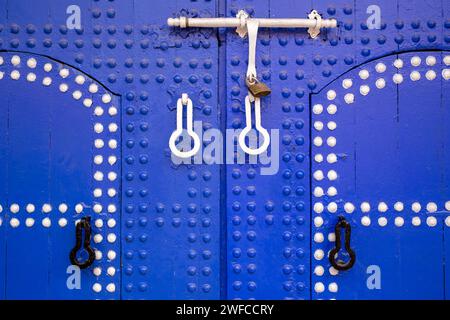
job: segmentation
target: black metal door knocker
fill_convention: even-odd
[[[78,266],[81,270],[89,267],[94,262],[95,258],[95,251],[91,248],[90,244],[91,234],[91,225],[90,223],[91,217],[83,217],[76,225],[76,242],[75,247],[71,250],[70,255],[70,262],[74,265]],[[82,243],[83,229],[84,231],[84,235],[83,248],[88,254],[88,258],[84,261],[80,262],[77,257],[77,253],[82,247]]]
[[[354,265],[356,258],[355,253],[350,246],[351,232],[351,226],[349,222],[342,216],[340,216],[338,221],[335,227],[335,248],[332,249],[329,254],[329,260],[332,266],[337,270],[342,271],[349,270]],[[341,260],[336,260],[339,252],[341,248],[341,231],[343,228],[345,231],[345,249],[349,256],[349,261],[345,262]]]

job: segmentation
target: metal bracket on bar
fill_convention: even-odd
[[[241,38],[245,37],[247,33],[247,29],[246,25],[248,20],[257,20],[259,24],[259,27],[266,28],[308,28],[308,32],[311,38],[316,38],[319,34],[321,28],[333,28],[337,27],[337,21],[334,19],[323,19],[316,10],[312,10],[307,19],[286,18],[282,19],[274,18],[250,18],[248,14],[244,10],[240,10],[235,18],[189,18],[185,17],[175,18],[169,18],[167,22],[169,26],[184,28],[193,27],[202,27],[206,28],[223,27],[235,27],[237,32]]]

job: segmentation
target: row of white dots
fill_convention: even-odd
[[[11,227],[15,228],[19,227],[21,223],[20,219],[16,218],[11,218],[9,222]],[[34,227],[36,220],[33,218],[25,218],[25,226],[29,228]],[[41,220],[42,226],[48,228],[52,226],[52,220],[49,218],[45,218]],[[60,218],[57,223],[61,227],[66,227],[69,221],[65,218]],[[107,235],[107,242],[114,243],[116,240],[116,236],[113,232]],[[107,222],[107,226],[110,228],[114,228],[116,225],[116,219],[110,218]],[[104,224],[103,220],[97,218],[94,223],[97,228],[103,228]],[[103,236],[97,233],[94,237],[94,242],[99,243],[103,241]],[[3,224],[3,220],[0,216],[0,226],[4,225]],[[75,221],[75,225],[79,221]]]
[[[52,204],[43,204],[41,208],[40,212],[45,213],[49,213],[54,211]],[[9,212],[15,214],[19,213],[20,209],[20,205],[16,203],[12,203],[9,208]],[[30,203],[25,206],[25,211],[30,214],[36,212],[36,205]],[[69,209],[69,205],[63,203],[59,205],[57,210],[61,213],[66,213]],[[76,204],[74,209],[77,214],[82,213],[86,206],[82,204]],[[107,207],[107,211],[110,213],[114,213],[118,210],[114,204],[109,204]],[[103,206],[99,204],[94,204],[92,208],[97,213],[101,213],[103,209]],[[111,198],[117,195],[116,189],[110,188],[108,191],[108,194]],[[94,191],[94,196],[97,196],[99,192],[96,188]],[[2,205],[0,205],[0,214],[4,209]]]
[[[434,202],[428,202],[425,207],[426,211],[430,213],[438,212],[438,204]],[[371,211],[373,206],[368,202],[362,202],[360,205],[361,212],[366,213]],[[388,204],[384,202],[379,202],[376,208],[377,211],[383,213],[387,212],[389,208]],[[346,202],[344,205],[344,211],[347,213],[352,213],[356,210],[356,206],[350,202]],[[319,213],[323,212],[325,208],[324,204],[320,202],[316,202],[313,207],[314,212]],[[405,208],[404,202],[397,201],[393,206],[394,210],[398,212],[402,212]],[[418,202],[411,203],[411,210],[415,213],[419,213],[422,209],[422,205]],[[327,210],[332,213],[336,212],[338,207],[337,203],[331,201],[327,206]],[[324,194],[324,192],[320,187],[316,187],[313,192],[315,196],[320,196]],[[450,211],[450,200],[444,203],[444,207],[446,211]],[[333,189],[328,189],[327,193],[334,193]],[[335,177],[333,172],[332,178]]]

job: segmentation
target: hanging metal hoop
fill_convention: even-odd
[[[92,265],[95,259],[95,251],[90,245],[91,232],[92,232],[90,223],[91,217],[83,217],[76,225],[76,242],[75,246],[71,251],[69,256],[71,264],[77,266],[81,269],[85,269]],[[77,257],[77,253],[82,248],[88,252],[88,258],[84,261],[80,262]],[[82,240],[83,229],[84,231],[84,240]]]
[[[194,156],[199,151],[200,147],[200,139],[198,135],[194,132],[193,127],[193,105],[192,101],[187,94],[182,94],[182,98],[178,99],[177,103],[176,128],[171,135],[169,142],[169,147],[174,155],[180,158],[188,158]],[[187,118],[186,130],[188,134],[194,141],[194,145],[192,149],[188,151],[180,151],[176,145],[176,141],[183,132],[183,112],[184,106],[186,106]]]
[[[351,225],[344,217],[340,216],[338,221],[335,227],[335,248],[332,249],[329,254],[329,260],[331,264],[336,270],[343,271],[348,270],[352,268],[356,260],[356,255],[350,245],[351,235]],[[350,258],[347,262],[340,260],[336,260],[338,254],[341,249],[341,231],[343,228],[345,231],[345,250],[347,251]]]

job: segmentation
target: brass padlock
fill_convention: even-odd
[[[246,84],[251,94],[255,97],[263,97],[268,95],[271,94],[271,90],[267,85],[262,82],[261,82],[256,78],[249,78],[249,76],[246,80]]]

